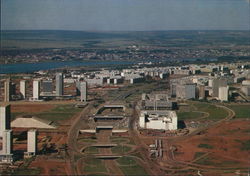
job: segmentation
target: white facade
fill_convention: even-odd
[[[141,111],[141,114],[139,120],[139,124],[141,128],[149,129],[168,130],[176,130],[177,128],[177,116],[175,111]]]
[[[23,99],[27,98],[26,97],[26,81],[25,80],[21,80],[20,83],[20,92],[22,96]]]
[[[56,95],[58,96],[62,96],[63,94],[64,85],[63,82],[64,84],[63,78],[63,74],[61,73],[57,73],[56,76]]]
[[[228,101],[228,93],[229,87],[227,86],[225,87],[219,87],[219,100],[224,101]]]
[[[0,107],[0,136],[3,136],[3,131],[11,129],[10,128],[10,120],[11,116],[10,111],[10,105],[4,105]]]
[[[2,153],[0,153],[4,155],[8,155],[12,154],[12,130],[7,130],[3,131],[3,137],[2,135],[3,140],[2,145]]]
[[[86,102],[87,100],[87,82],[80,82],[80,100]]]
[[[35,100],[39,100],[40,92],[40,81],[38,80],[34,80],[33,83],[33,99]]]
[[[36,139],[37,135],[37,131],[35,130],[30,130],[28,131],[27,140],[28,142],[27,147],[27,151],[29,155],[35,155],[37,151],[37,137]]]

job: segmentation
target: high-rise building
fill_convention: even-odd
[[[27,136],[27,143],[28,141],[27,148],[27,155],[32,156],[36,154],[37,150],[37,131],[35,130],[29,130]]]
[[[12,139],[12,130],[5,130],[4,132],[3,130],[2,143],[2,150],[0,152],[0,162],[3,163],[12,163],[13,161],[13,157],[12,150],[13,146]]]
[[[219,95],[219,87],[226,87],[227,85],[227,80],[225,79],[215,79],[214,78],[212,87],[213,93],[213,97],[218,97]]]
[[[80,94],[80,100],[86,102],[87,100],[87,82],[81,82],[80,85],[80,92],[81,96]]]
[[[12,153],[12,130],[6,130],[4,131],[3,132],[3,137],[2,135],[3,140],[2,145],[2,154],[7,155],[13,154]]]
[[[204,99],[205,97],[205,85],[200,85],[198,86],[199,90],[199,99]]]
[[[10,110],[10,105],[4,105],[0,106],[0,136],[3,136],[3,131],[11,129],[10,128],[11,115]]]
[[[190,99],[195,99],[196,97],[196,85],[194,84],[185,84],[183,85],[179,84],[177,85],[176,86],[176,96],[177,98]]]
[[[52,82],[52,80],[45,80],[43,81],[42,82],[42,86],[41,84],[42,90],[45,94],[46,93],[52,93],[53,89]]]
[[[22,96],[23,99],[27,98],[26,97],[26,81],[25,80],[21,80],[20,83],[20,92]]]
[[[56,76],[56,95],[58,96],[62,96],[63,94],[63,87],[64,89],[63,80],[63,74],[61,73],[57,73]]]
[[[10,91],[11,87],[11,84],[10,79],[7,79],[4,84],[4,101],[7,102],[11,100],[11,89]]]
[[[39,100],[40,94],[40,81],[38,80],[33,80],[33,100]]]
[[[229,87],[227,86],[225,87],[219,87],[219,98],[218,96],[219,100],[224,101],[228,101],[228,93]]]

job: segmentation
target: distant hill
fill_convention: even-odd
[[[155,31],[141,32],[137,31],[133,32],[98,32],[76,31],[45,30],[12,30],[8,31],[4,30],[1,33],[2,49],[18,49],[41,48],[54,48],[97,47],[113,47],[133,45],[161,46],[166,47],[194,47],[198,46],[211,47],[209,46],[218,47],[236,45],[241,46],[245,46],[249,45],[250,38],[249,31]]]

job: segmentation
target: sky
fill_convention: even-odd
[[[1,30],[68,30],[91,31],[144,31],[167,30],[250,30],[250,5],[249,0],[1,0]]]

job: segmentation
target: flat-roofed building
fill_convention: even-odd
[[[169,130],[176,130],[178,122],[176,112],[174,111],[146,111],[142,110],[139,119],[139,125],[141,128],[148,129]]]
[[[56,73],[56,95],[58,96],[62,96],[63,94],[64,85],[63,80],[63,73]]]
[[[26,80],[21,80],[20,83],[20,92],[23,99],[27,98],[26,97]]]
[[[0,136],[3,136],[3,131],[11,129],[10,128],[11,114],[10,109],[10,105],[1,105],[0,108]]]
[[[33,80],[33,100],[39,100],[40,94],[40,81],[38,80]]]

